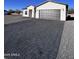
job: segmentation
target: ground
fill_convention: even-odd
[[[63,30],[64,28],[64,26],[66,22],[62,21],[48,20],[38,19],[40,20],[29,18],[24,18],[20,16],[5,16],[5,23],[4,28],[5,26],[4,33],[5,38],[4,43],[5,48],[4,50],[5,54],[11,53],[9,54],[16,53],[20,55],[18,56],[10,56],[12,55],[8,56],[5,56],[6,58],[11,59],[56,59],[58,55],[59,48],[61,44]]]
[[[64,27],[61,39],[61,44],[60,42],[59,50],[57,56],[57,58],[55,59],[74,59],[74,22],[72,21],[67,21],[64,23]]]
[[[7,15],[5,15],[4,20],[5,18],[4,24],[7,24],[20,22],[26,20],[30,20],[30,18],[27,18],[20,16],[13,15],[15,16]]]

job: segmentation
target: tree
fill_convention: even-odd
[[[68,14],[70,14],[74,13],[74,9],[72,8],[68,10]]]
[[[15,11],[11,9],[9,9],[8,14],[8,15],[12,15],[10,14],[15,12]]]
[[[4,10],[4,12],[7,12],[7,10]]]
[[[8,13],[8,11],[6,10],[4,10],[4,15],[7,15]]]
[[[16,9],[15,13],[21,14],[20,13],[22,12],[20,10]]]

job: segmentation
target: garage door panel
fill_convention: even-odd
[[[47,19],[56,20],[60,20],[60,10],[40,10],[40,15],[39,15],[41,19]]]

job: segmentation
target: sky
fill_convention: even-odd
[[[40,4],[48,0],[4,0],[4,9],[7,10],[11,9],[16,10],[17,9],[21,10],[26,7],[30,5],[34,5],[35,6]],[[74,8],[74,0],[51,0],[53,1],[61,3],[68,4],[69,6],[69,8]]]

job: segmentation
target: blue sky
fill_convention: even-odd
[[[20,9],[21,10],[23,8],[27,7],[29,5],[38,5],[43,2],[47,0],[4,0],[4,9],[9,10],[10,9],[17,10],[15,9]],[[51,0],[57,2],[64,3],[69,5],[69,8],[74,8],[74,0]]]

